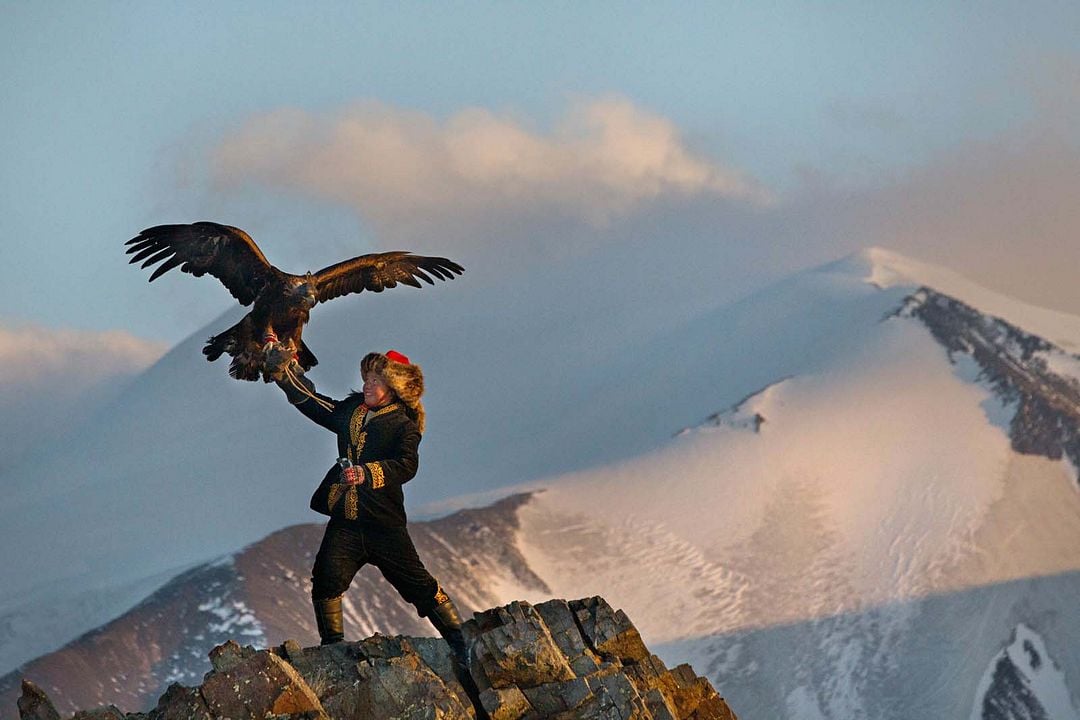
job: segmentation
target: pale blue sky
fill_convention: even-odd
[[[243,225],[264,216],[266,203],[298,217],[290,232],[308,223],[325,232],[357,235],[356,254],[369,250],[362,219],[332,203],[283,196],[215,198],[199,159],[251,116],[289,107],[328,114],[365,99],[443,119],[472,106],[509,114],[540,134],[548,130],[574,100],[616,96],[674,123],[695,152],[742,169],[785,198],[812,171],[826,174],[831,185],[870,188],[965,144],[993,139],[1030,121],[1046,63],[1078,61],[1080,4],[977,2],[530,3],[6,2],[0,5],[0,238],[0,259],[6,271],[0,322],[99,330],[118,328],[149,338],[177,342],[230,305],[224,291],[188,277],[166,286],[173,297],[146,303],[145,274],[126,266],[121,243],[149,224],[213,219]],[[286,239],[259,237],[271,260],[293,270]]]

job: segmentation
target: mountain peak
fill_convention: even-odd
[[[900,287],[909,287],[914,291],[923,288],[959,301],[987,316],[1002,319],[1015,326],[1045,339],[1067,352],[1074,353],[1080,352],[1080,317],[1054,310],[1031,305],[980,285],[952,269],[908,257],[892,250],[877,246],[868,246],[811,272],[840,276],[870,284],[882,290]]]
[[[825,272],[849,275],[883,289],[898,286],[931,286],[944,292],[956,285],[974,285],[961,276],[945,268],[911,258],[889,249],[878,246],[867,246],[834,262],[825,265],[820,269]]]

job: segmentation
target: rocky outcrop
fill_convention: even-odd
[[[492,720],[589,719],[622,720],[734,720],[735,716],[708,681],[697,676],[687,664],[669,670],[659,658],[651,654],[627,616],[597,597],[574,601],[552,600],[534,606],[522,601],[479,613],[464,625],[471,648],[469,669],[456,667],[444,642],[440,639],[375,635],[359,642],[303,648],[293,640],[264,651],[230,641],[210,652],[211,669],[198,687],[172,684],[150,712],[125,714],[113,706],[75,713],[73,720],[100,718],[155,720],[242,718],[330,718],[475,720],[486,716]],[[22,719],[60,720],[46,693],[32,683],[24,681],[18,707]]]

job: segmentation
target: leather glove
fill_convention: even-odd
[[[265,351],[264,368],[267,375],[276,382],[285,378],[287,369],[291,367],[294,375],[302,375],[303,371],[297,363],[295,351],[291,343],[285,344],[275,340],[268,343]]]

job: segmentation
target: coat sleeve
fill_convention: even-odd
[[[327,429],[336,432],[340,424],[340,411],[341,403],[317,392],[313,382],[302,375],[299,380],[309,393],[335,409],[330,410],[315,401],[308,395],[302,392],[287,381],[281,380],[276,383],[283,390],[289,402],[303,414],[314,422]]]
[[[410,422],[402,426],[400,437],[395,446],[395,451],[392,456],[364,463],[365,481],[372,490],[378,490],[391,484],[399,486],[411,480],[416,474],[418,467],[418,448],[421,438],[421,434],[414,424]]]

